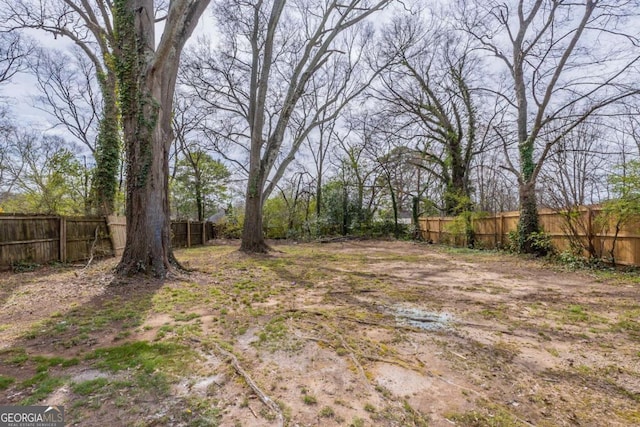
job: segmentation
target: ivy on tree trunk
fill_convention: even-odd
[[[119,110],[117,100],[117,85],[115,73],[111,70],[107,73],[98,73],[98,79],[103,97],[103,107],[95,153],[96,166],[92,182],[92,193],[91,197],[92,211],[100,215],[109,215],[115,213],[115,200],[118,189],[118,175],[120,164],[121,143],[119,131]]]
[[[115,0],[114,5],[114,20],[119,52],[116,65],[119,85],[127,166],[127,190],[126,195],[127,237],[123,256],[117,268],[120,275],[130,275],[142,273],[164,278],[176,263],[171,250],[169,196],[168,198],[169,152],[173,137],[171,122],[174,92],[181,51],[202,13],[208,4],[209,0],[192,0],[170,1],[163,34],[157,48],[155,38],[154,0]]]

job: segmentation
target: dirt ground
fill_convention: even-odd
[[[325,244],[275,244],[271,255],[251,257],[238,253],[235,241],[177,251],[177,258],[193,272],[173,274],[167,281],[113,279],[114,259],[97,262],[85,269],[80,266],[47,266],[28,273],[0,273],[0,404],[64,405],[68,425],[95,426],[529,426],[640,426],[640,276],[603,271],[565,271],[560,266],[500,253],[450,249],[424,244],[388,241],[350,241]]]

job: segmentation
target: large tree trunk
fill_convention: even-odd
[[[256,186],[255,182],[259,180],[258,178],[254,179],[250,178],[247,191],[244,222],[243,226],[242,241],[240,250],[247,253],[265,253],[269,251],[269,247],[264,240],[263,225],[263,203],[261,191],[256,191]]]
[[[125,249],[117,271],[123,275],[142,273],[151,274],[157,277],[165,277],[175,260],[171,251],[170,230],[170,214],[168,192],[169,164],[169,152],[173,137],[171,125],[174,91],[181,50],[207,4],[208,0],[170,1],[164,31],[159,46],[155,42],[154,0],[116,0],[114,19],[119,46],[118,71],[122,110],[122,120],[127,157],[127,236]]]
[[[162,106],[159,101],[166,97],[159,88],[166,83],[160,76],[148,76],[141,88],[141,108],[134,117],[128,116],[124,117],[123,123],[127,152],[127,239],[124,253],[118,269],[120,273],[128,275],[143,272],[159,277],[164,277],[171,267],[170,263],[172,259],[170,236],[170,221],[168,193],[168,178],[169,174],[168,157],[171,140],[171,104]]]
[[[398,238],[400,233],[398,219],[398,205],[395,191],[392,184],[391,176],[387,172],[386,176],[387,180],[387,185],[388,185],[391,197],[393,214],[394,216],[394,238]]]
[[[321,217],[322,211],[322,177],[321,173],[319,173],[317,179],[316,199],[316,221],[319,221]]]
[[[531,236],[539,231],[539,224],[537,208],[537,202],[534,182],[527,182],[519,184],[520,210],[520,216],[518,228],[518,247],[520,252],[533,254],[538,250],[533,246]]]
[[[118,188],[118,176],[120,168],[120,155],[121,145],[119,129],[119,110],[117,102],[116,77],[112,70],[98,77],[103,97],[103,109],[100,124],[95,157],[96,165],[92,182],[91,201],[93,211],[99,215],[109,215],[115,213],[115,199]]]
[[[471,202],[471,196],[467,182],[467,171],[461,150],[461,141],[456,137],[448,139],[448,143],[447,148],[450,161],[450,180],[447,184],[446,191],[444,196],[445,206],[445,214],[451,216],[457,216],[472,209]]]
[[[197,209],[197,218],[200,222],[204,221],[204,211],[205,209],[203,199],[203,185],[201,177],[201,173],[199,169],[196,169],[195,174],[195,194]]]

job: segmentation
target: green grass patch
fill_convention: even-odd
[[[499,309],[483,309],[478,312],[481,317],[488,320],[496,320],[505,319],[508,317],[507,316],[503,310]]]
[[[49,368],[54,367],[61,367],[65,368],[78,365],[80,360],[76,358],[68,359],[60,357],[53,357],[35,356],[31,358],[37,365],[36,372],[46,372]]]
[[[199,314],[195,313],[179,313],[174,315],[173,316],[174,320],[178,322],[188,322],[190,321],[201,317]]]
[[[318,412],[318,416],[322,418],[331,418],[335,417],[335,413],[334,409],[329,406],[325,406]]]
[[[515,427],[526,426],[522,422],[513,415],[505,408],[499,405],[492,404],[488,402],[481,402],[485,404],[480,409],[463,413],[454,413],[445,415],[446,419],[468,427]]]
[[[196,358],[195,354],[186,347],[172,343],[149,343],[145,341],[128,343],[115,347],[98,349],[88,356],[89,359],[94,359],[96,367],[114,372],[130,369],[138,369],[144,372],[150,373],[158,370],[164,370],[168,372],[172,372],[183,368],[194,362]]]
[[[0,390],[4,390],[6,389],[15,382],[15,378],[0,375]]]
[[[31,395],[20,402],[21,405],[32,405],[46,398],[54,391],[65,383],[65,378],[50,376],[48,372],[39,372],[33,377],[25,381],[20,385],[24,388],[32,388]]]
[[[190,309],[199,305],[202,305],[205,300],[211,297],[208,288],[195,283],[191,284],[187,283],[164,287],[154,294],[151,300],[154,312],[172,314],[180,318],[185,315],[186,310]]]
[[[67,334],[72,336],[62,342],[63,346],[69,348],[81,344],[90,338],[89,333],[99,333],[117,322],[119,328],[124,329],[134,328],[141,325],[146,312],[151,303],[145,298],[137,298],[126,302],[120,298],[115,298],[100,306],[88,306],[76,307],[69,311],[62,319],[60,313],[55,313],[51,318],[33,325],[23,336],[27,339],[33,339],[43,336],[63,336]]]
[[[307,394],[304,394],[302,399],[305,404],[308,405],[316,405],[317,403],[317,399],[315,396]]]
[[[206,399],[191,397],[186,401],[187,407],[181,414],[181,420],[187,425],[191,427],[216,427],[220,425],[221,417],[221,410],[214,405],[212,405],[210,401]],[[171,420],[167,420],[167,424],[169,424]]]
[[[0,352],[0,357],[8,363],[13,365],[20,366],[24,365],[29,359],[29,357],[24,348],[11,348]]]
[[[102,389],[109,384],[109,380],[106,378],[97,378],[95,379],[89,380],[78,383],[71,384],[71,390],[75,393],[82,396],[88,396],[94,394]]]
[[[49,373],[49,369],[53,367],[60,367],[64,368],[77,365],[79,362],[78,358],[67,359],[60,357],[54,357],[34,356],[28,359],[36,364],[36,374],[32,377],[24,381],[20,384],[20,388],[25,389],[30,389],[30,396],[21,401],[20,405],[32,405],[44,399],[56,389],[63,385],[66,381],[66,377],[52,376]]]
[[[585,322],[589,320],[589,316],[583,307],[579,305],[570,305],[565,312],[567,319],[573,322]]]
[[[161,372],[153,372],[141,371],[134,377],[136,392],[143,390],[158,396],[168,396],[171,389],[171,382],[169,377],[165,374]]]
[[[621,314],[620,313],[619,320],[612,327],[613,331],[626,332],[632,336],[636,338],[640,338],[640,308],[634,308],[630,310],[627,310]]]
[[[291,334],[285,322],[284,316],[276,316],[271,319],[264,327],[262,331],[258,335],[258,340],[256,344],[260,347],[273,351],[279,350],[292,351],[297,351],[301,349],[303,344],[301,341]]]

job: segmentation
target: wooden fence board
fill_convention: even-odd
[[[126,218],[118,216],[107,216],[107,223],[108,233],[111,238],[112,248],[116,257],[121,257],[123,253],[125,247],[126,241]]]
[[[58,217],[50,216],[26,216],[0,215],[0,266],[10,266],[18,262],[35,263],[41,263],[60,259],[60,221]]]
[[[586,247],[590,236],[598,254],[605,259],[609,258],[615,240],[615,246],[613,253],[617,264],[640,266],[640,218],[628,222],[618,231],[616,240],[615,223],[611,220],[605,222],[601,206],[583,206],[572,212],[574,220],[575,235],[573,238],[567,221],[568,213],[549,210],[539,210],[539,220],[543,230],[549,235],[556,251],[571,250],[571,239],[577,239]],[[519,219],[519,211],[502,213],[487,217],[474,219],[473,226],[478,246],[491,249],[506,247],[509,243],[509,233],[516,231]],[[460,245],[466,245],[466,241],[459,235],[457,239],[446,229],[455,219],[450,217],[426,217],[419,220],[422,236],[425,240],[437,243]]]
[[[67,218],[66,255],[67,261],[71,262],[89,259],[93,253],[93,257],[101,257],[113,255],[113,250],[106,222],[104,218]]]
[[[93,253],[93,257],[122,256],[126,241],[126,218],[117,216],[101,217],[61,217],[57,216],[0,214],[0,269],[6,269],[18,263],[30,263],[41,264],[54,261],[67,262],[75,262],[89,259]],[[172,224],[172,247],[184,247],[201,245],[215,236],[215,227],[210,223],[177,221]]]
[[[173,247],[187,247],[187,221],[176,221],[171,224],[171,239]]]

